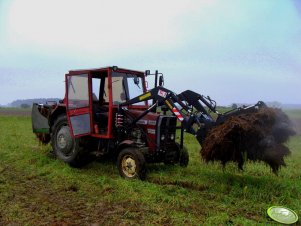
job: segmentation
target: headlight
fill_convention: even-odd
[[[165,135],[161,135],[161,140],[163,141],[165,139]]]
[[[170,137],[171,140],[174,140],[175,139],[175,135],[173,134],[171,134]]]

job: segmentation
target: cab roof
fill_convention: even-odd
[[[144,75],[144,72],[135,70],[128,69],[122,68],[120,68],[116,66],[106,66],[108,67],[95,68],[87,69],[83,69],[69,70],[69,74],[78,74],[82,73],[97,72],[108,71],[110,70],[122,73],[122,72],[134,74],[140,75]]]

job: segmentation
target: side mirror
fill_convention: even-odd
[[[140,80],[139,79],[136,75],[134,78],[134,84],[139,85]]]
[[[146,70],[145,73],[146,76],[150,75],[150,70]]]
[[[164,86],[164,78],[162,74],[159,78],[159,86]]]

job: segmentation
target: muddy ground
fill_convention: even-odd
[[[31,175],[7,165],[1,167],[0,180],[0,203],[0,225],[21,225],[26,222],[30,225],[58,225],[62,226],[77,225],[133,225],[132,221],[127,219],[127,213],[132,210],[138,214],[142,214],[145,210],[143,206],[137,206],[137,204],[125,202],[115,202],[97,201],[91,205],[81,191],[78,186],[74,185],[64,186],[66,185],[53,184],[48,180],[40,176],[35,176]],[[11,210],[15,208],[15,216],[7,217],[12,214],[7,215],[6,208]],[[110,191],[104,188],[103,194]],[[139,219],[136,219],[136,223],[139,223]]]

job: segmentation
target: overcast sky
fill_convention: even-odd
[[[203,0],[154,0],[150,1],[136,0],[84,0],[80,1],[68,0],[0,0],[0,104],[6,104],[16,99],[64,96],[64,75],[69,69],[90,68],[117,65],[121,67],[143,71],[147,69],[158,70],[164,74],[166,87],[178,93],[185,90],[190,89],[205,95],[209,95],[220,104],[245,103],[254,103],[259,100],[268,101],[277,101],[284,103],[301,104],[301,0]]]

